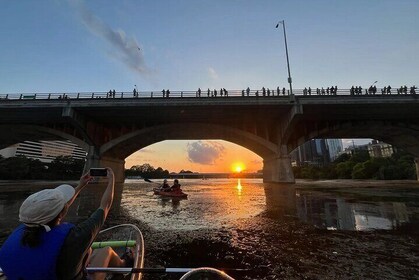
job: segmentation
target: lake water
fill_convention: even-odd
[[[295,185],[265,184],[259,179],[240,179],[191,180],[181,179],[182,188],[188,195],[188,199],[170,199],[153,195],[152,188],[159,185],[160,179],[155,184],[137,180],[129,180],[119,186],[114,201],[106,226],[123,223],[135,223],[143,230],[146,246],[145,267],[194,267],[207,266],[221,268],[248,268],[245,273],[231,272],[232,277],[246,280],[293,279],[410,279],[412,275],[419,275],[419,253],[418,249],[419,219],[419,182],[409,181],[388,182],[374,181],[298,181]],[[60,182],[0,182],[0,245],[18,223],[18,211],[22,202],[29,194],[45,187],[56,187]],[[83,191],[69,210],[67,221],[76,223],[85,218],[98,207],[105,185],[89,185]],[[149,274],[144,276],[144,280],[159,279],[175,280],[182,276],[174,274],[158,275]]]
[[[142,221],[149,226],[157,230],[182,230],[211,229],[227,227],[237,220],[256,216],[265,211],[269,211],[279,217],[296,217],[301,221],[319,228],[334,230],[362,230],[382,229],[389,230],[410,224],[419,224],[419,185],[415,182],[379,182],[373,185],[366,183],[351,181],[320,183],[300,182],[294,185],[264,184],[261,179],[219,179],[211,180],[185,179],[180,181],[183,189],[189,195],[187,199],[162,198],[153,194],[152,189],[160,182],[150,183],[140,180],[126,180],[123,189],[122,196],[117,195],[113,207],[115,212],[122,210],[129,216]],[[2,230],[12,228],[17,225],[19,207],[25,198],[31,193],[44,186],[53,187],[57,185],[52,183],[15,183],[0,183],[0,187],[8,191],[0,191],[0,225]],[[99,204],[103,186],[91,186],[84,190],[69,213],[68,220],[75,222],[88,216]],[[31,190],[30,186],[35,186],[35,190]]]

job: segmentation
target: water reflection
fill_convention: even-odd
[[[405,202],[389,202],[357,201],[353,199],[322,192],[314,192],[298,189],[298,186],[286,184],[265,184],[266,205],[266,209],[267,214],[274,218],[280,218],[286,216],[296,217],[300,220],[306,223],[311,224],[317,227],[332,230],[356,230],[361,231],[365,230],[382,229],[388,230],[395,229],[407,223],[419,222],[411,220],[418,217],[418,204],[410,205],[410,211]]]
[[[282,219],[286,217],[292,217],[320,228],[326,228],[332,230],[354,230],[393,229],[405,225],[417,224],[419,220],[419,203],[417,186],[407,190],[386,188],[386,194],[381,196],[373,195],[375,190],[368,189],[372,194],[360,200],[348,196],[345,192],[337,193],[329,192],[327,188],[314,190],[304,185],[284,184],[265,184],[259,179],[223,179],[199,180],[185,179],[182,183],[184,190],[189,194],[188,199],[170,198],[163,198],[153,195],[150,185],[139,180],[131,180],[122,185],[117,185],[113,205],[111,211],[117,215],[121,213],[142,221],[155,229],[163,229],[190,230],[204,228],[218,228],[231,226],[240,219],[245,219],[256,217],[263,212],[267,216],[273,219]],[[0,227],[4,232],[17,226],[19,208],[24,199],[36,190],[15,190],[8,186],[9,191],[0,191]],[[75,201],[68,214],[67,221],[76,223],[90,215],[98,206],[106,186],[97,184],[88,186]],[[397,201],[392,201],[394,194],[398,194]],[[38,189],[45,186],[38,185]]]
[[[242,194],[242,190],[241,179],[238,179],[236,189],[237,187],[237,193],[240,200]]]
[[[182,200],[187,200],[187,198],[171,197],[173,198],[165,197],[160,197],[159,202],[160,205],[164,208],[167,206],[171,206],[173,210],[174,210],[178,209],[180,205]]]
[[[303,221],[322,228],[326,228],[332,230],[353,230],[394,229],[399,227],[404,224],[409,222],[409,216],[407,210],[406,204],[402,202],[367,202],[355,201],[338,197],[325,197],[322,195],[298,191],[296,192],[298,217]]]

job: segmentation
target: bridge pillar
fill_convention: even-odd
[[[288,155],[281,155],[266,159],[266,157],[263,161],[263,181],[266,182],[291,183],[295,183],[295,180],[292,169],[290,156]]]
[[[417,157],[413,160],[415,161],[416,171],[417,179],[419,182],[419,157]]]
[[[87,172],[90,168],[101,167],[110,167],[114,171],[115,177],[115,183],[123,183],[125,179],[125,160],[111,158],[100,156],[99,152],[99,148],[90,145],[87,156],[87,160],[85,164],[83,174]]]

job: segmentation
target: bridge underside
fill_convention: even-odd
[[[309,97],[305,98],[293,96],[285,100],[275,97],[261,99],[257,98],[211,99],[204,101],[200,99],[132,99],[92,100],[88,102],[77,100],[48,100],[43,103],[35,102],[27,105],[19,101],[13,102],[8,100],[7,104],[0,108],[1,120],[0,148],[16,143],[28,140],[44,140],[67,139],[83,148],[88,153],[86,168],[98,166],[109,166],[116,170],[118,181],[122,181],[124,177],[124,159],[134,152],[147,146],[164,140],[213,139],[222,139],[242,146],[254,152],[263,159],[264,182],[294,182],[289,156],[290,152],[307,141],[316,138],[371,138],[384,141],[408,152],[415,156],[417,169],[419,174],[419,125],[418,110],[419,102],[415,96],[400,98],[369,97],[360,99],[359,97]]]

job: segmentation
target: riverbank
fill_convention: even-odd
[[[111,225],[123,222],[133,222],[141,227],[146,241],[146,267],[192,267],[207,266],[229,268],[244,268],[250,270],[243,272],[229,273],[237,279],[411,279],[415,275],[419,275],[419,230],[418,225],[408,229],[400,229],[396,231],[371,231],[367,232],[341,231],[332,231],[317,229],[291,218],[278,220],[274,213],[265,212],[253,218],[238,221],[234,226],[217,230],[173,231],[156,231],[137,221],[121,216],[108,219]],[[179,275],[167,275],[158,279],[179,279]],[[144,279],[156,279],[156,275],[146,275]]]

